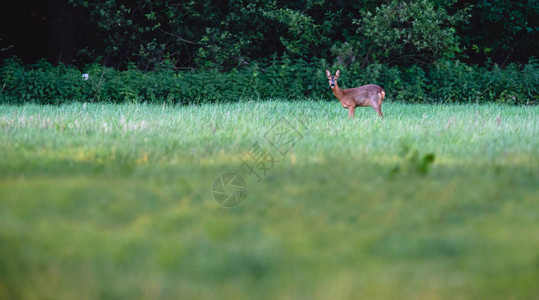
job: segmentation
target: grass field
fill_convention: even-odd
[[[175,298],[196,299],[281,298],[297,299],[539,299],[539,108],[496,105],[409,105],[391,102],[383,106],[385,120],[379,120],[372,108],[356,109],[356,119],[348,120],[347,113],[338,102],[311,101],[295,102],[272,101],[180,106],[91,104],[0,106],[0,299],[158,299]],[[247,193],[240,206],[225,209],[213,197],[217,195],[236,195],[230,185],[217,194],[214,183],[223,173],[237,173],[245,180]]]

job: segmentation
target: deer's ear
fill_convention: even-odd
[[[326,72],[326,76],[329,78],[331,75],[330,76],[330,71],[328,70],[324,71]]]
[[[335,77],[338,78],[340,75],[340,70],[337,70]]]

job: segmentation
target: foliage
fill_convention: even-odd
[[[181,4],[174,4],[164,0],[117,1],[113,0],[98,1],[70,0],[72,4],[79,8],[87,17],[90,23],[94,25],[95,35],[102,38],[94,56],[104,56],[104,65],[111,65],[123,69],[132,61],[139,69],[148,70],[163,62],[170,62],[180,69],[197,67],[202,68],[213,68],[228,70],[244,66],[248,62],[261,59],[276,54],[280,55],[285,54],[298,58],[306,58],[313,54],[312,49],[318,49],[322,40],[327,44],[329,40],[321,37],[319,27],[313,17],[296,9],[286,7],[275,1],[233,1],[222,3],[188,1]],[[297,5],[305,10],[323,7],[324,1],[315,2],[309,1]]]
[[[457,8],[467,4],[471,6],[469,23],[461,25],[459,32],[463,45],[468,49],[467,54],[476,61],[487,63],[492,60],[502,65],[509,61],[526,61],[531,57],[537,55],[537,49],[539,45],[539,4],[537,0],[508,1],[500,0],[485,1],[481,0],[458,1]]]
[[[16,58],[13,58],[6,61],[1,70],[1,76],[2,96],[8,96],[15,97],[19,103],[36,101],[40,103],[47,104],[57,103],[67,101],[75,101],[82,98],[89,98],[91,94],[88,84],[81,80],[81,73],[75,68],[61,64],[55,67],[43,59],[29,68],[22,65],[22,61]]]
[[[375,12],[366,11],[362,12],[361,18],[353,22],[358,25],[357,33],[364,37],[362,45],[366,45],[368,53],[365,59],[390,63],[398,63],[402,65],[408,65],[420,63],[425,64],[441,58],[454,58],[461,50],[455,27],[467,20],[466,9],[461,10],[453,14],[448,13],[445,7],[426,0],[419,0],[415,1],[392,1],[388,4],[383,4],[376,8]]]
[[[358,63],[347,67],[331,66],[324,60],[309,63],[301,59],[293,60],[285,56],[280,58],[275,57],[266,64],[253,64],[241,70],[233,70],[229,72],[219,72],[215,70],[175,72],[170,66],[161,66],[150,72],[143,72],[132,66],[123,71],[94,64],[84,68],[89,75],[89,80],[82,79],[82,72],[71,66],[60,65],[56,68],[44,60],[32,66],[25,66],[16,58],[7,60],[0,69],[0,80],[3,102],[21,102],[53,103],[83,101],[177,103],[192,103],[234,101],[255,97],[261,99],[275,98],[302,99],[306,97],[333,98],[325,79],[324,70],[341,68],[341,87],[348,88],[370,83],[377,83],[386,90],[387,99],[408,102],[500,102],[516,104],[532,104],[538,101],[539,73],[539,64],[535,59],[523,66],[512,64],[504,68],[497,66],[490,68],[467,65],[457,60],[439,60],[430,68],[422,68],[415,66],[404,68],[382,64],[371,64],[364,68]]]
[[[171,63],[179,68],[215,68],[222,70],[242,68],[253,62],[260,62],[274,55],[306,60],[328,59],[338,57],[343,61],[358,59],[373,62],[414,63],[418,60],[429,62],[438,58],[454,58],[461,50],[455,28],[466,21],[467,8],[449,10],[453,3],[423,0],[400,2],[396,0],[384,5],[382,1],[366,1],[351,3],[346,1],[304,0],[297,2],[269,0],[245,1],[232,1],[221,3],[189,1],[181,4],[173,4],[165,0],[153,1],[149,0],[129,1],[105,0],[101,1],[69,0],[87,16],[89,23],[93,24],[96,36],[101,37],[92,53],[105,58],[104,64],[123,69],[132,61],[139,69],[148,70],[163,62]]]
[[[335,61],[346,66],[358,61],[365,67],[374,62],[408,67],[414,64],[426,67],[440,59],[458,59],[464,63],[492,66],[493,62],[505,67],[510,62],[525,63],[536,54],[539,6],[536,0],[505,1],[457,0],[446,1],[436,0],[372,0],[356,1],[334,0],[234,0],[226,1],[114,0],[70,0],[62,5],[61,12],[46,16],[33,10],[37,2],[30,7],[15,4],[6,8],[5,16],[12,17],[11,7],[18,7],[33,16],[30,20],[41,21],[35,24],[51,24],[51,29],[44,30],[52,35],[50,43],[35,50],[29,63],[35,63],[34,57],[46,54],[49,61],[56,64],[62,58],[68,64],[72,62],[81,68],[88,64],[97,63],[125,71],[131,64],[141,71],[149,71],[164,65],[173,66],[176,71],[215,69],[222,71],[247,68],[253,64],[264,64],[273,56],[286,56],[294,60],[301,59],[310,64],[318,60]],[[3,45],[0,50],[3,59],[18,52],[32,51],[23,42],[11,44],[14,35],[11,31],[1,38]],[[42,1],[39,7],[52,7],[59,5],[57,1]],[[67,32],[75,37],[64,40],[60,37]],[[12,26],[9,19],[5,18],[5,26]],[[70,54],[62,57],[65,46]],[[23,29],[14,28],[15,32],[25,33]],[[49,52],[42,51],[51,48]]]
[[[436,1],[432,0],[380,1],[373,0],[351,3],[346,1],[304,0],[297,2],[269,0],[216,2],[205,3],[190,1],[177,5],[165,0],[152,1],[148,0],[128,1],[105,0],[101,1],[70,0],[86,17],[88,24],[92,24],[92,34],[100,38],[81,51],[87,63],[96,61],[123,70],[131,63],[141,70],[150,70],[162,64],[172,65],[177,69],[217,69],[223,71],[246,68],[253,64],[262,64],[274,55],[304,60],[309,63],[321,59],[337,62],[346,66],[359,62],[364,67],[374,62],[408,67],[412,65],[429,66],[440,59],[478,60],[483,63],[493,61],[505,66],[513,52],[516,60],[524,63],[535,53],[538,25],[534,14],[539,8],[534,1]]]

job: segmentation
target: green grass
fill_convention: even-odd
[[[273,101],[181,106],[91,104],[0,106],[0,298],[104,299],[133,298],[268,298],[341,299],[345,298],[536,299],[539,294],[539,189],[539,108],[496,105],[409,105],[391,102],[383,106],[385,120],[379,120],[372,108],[356,109],[356,118],[350,121],[339,103],[314,101],[294,102]],[[247,196],[241,205],[230,209],[219,206],[212,196],[213,181],[224,172],[239,172],[247,182]],[[266,175],[260,181],[241,165],[256,144],[274,157],[265,161]],[[281,156],[263,136],[275,125],[293,129],[279,137],[294,138],[293,148]]]

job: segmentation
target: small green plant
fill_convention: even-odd
[[[399,175],[405,176],[417,174],[424,176],[428,174],[431,166],[434,162],[435,158],[435,153],[427,153],[423,155],[420,155],[418,149],[411,149],[407,144],[403,143],[401,146],[400,156],[400,160],[390,171],[390,178],[393,178]]]

